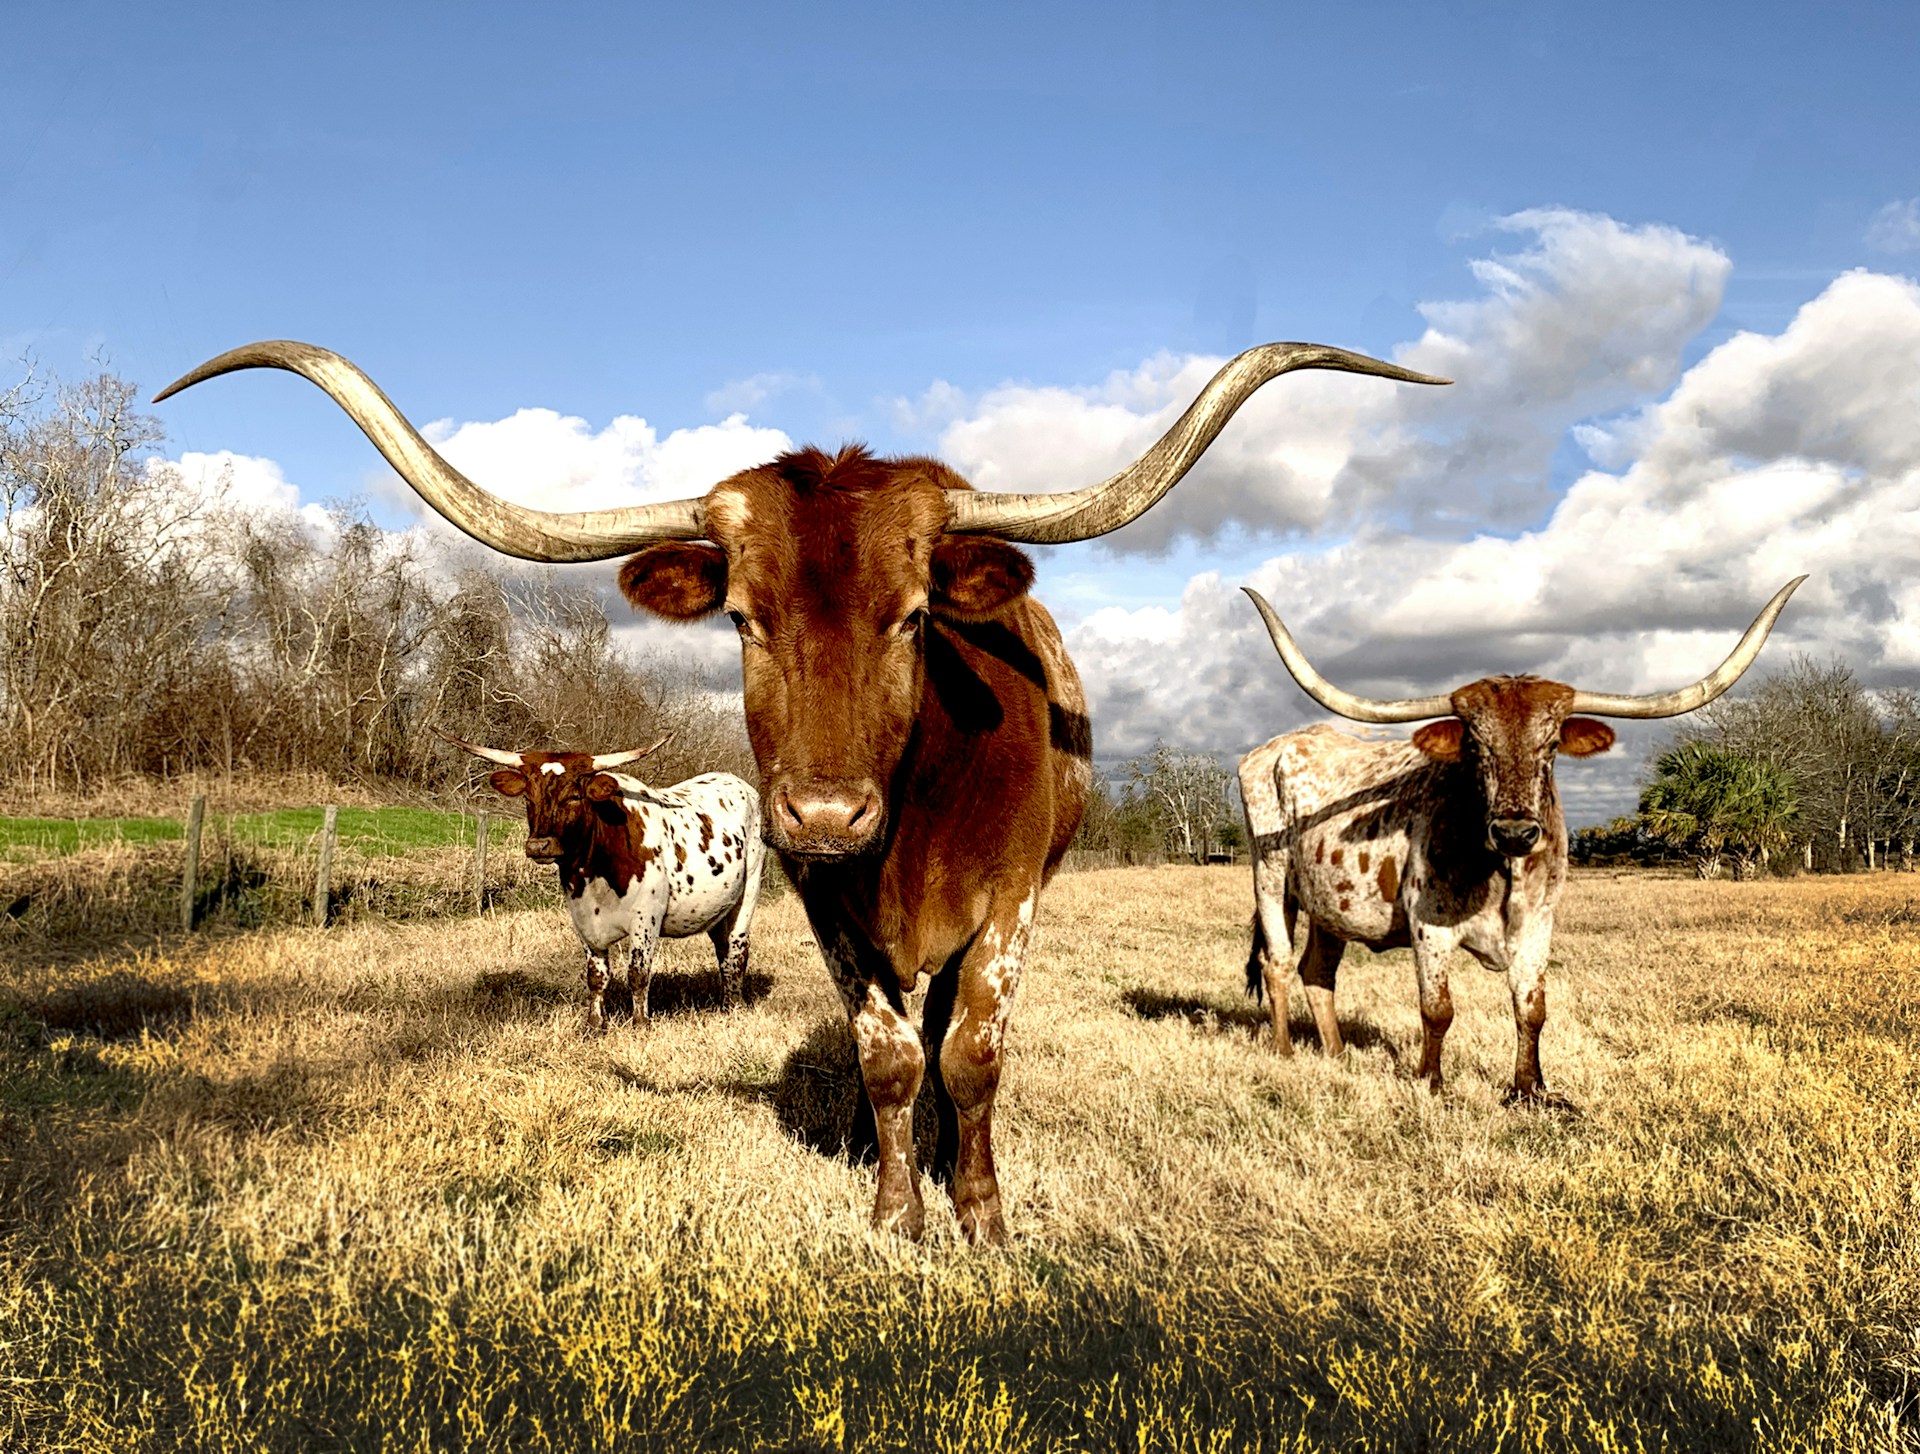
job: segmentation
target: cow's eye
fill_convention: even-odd
[[[730,608],[725,612],[744,641],[761,642],[761,634],[755,623],[743,613],[735,609]]]
[[[928,613],[925,608],[920,608],[910,613],[894,626],[892,634],[897,638],[907,640],[915,638],[923,628]]]

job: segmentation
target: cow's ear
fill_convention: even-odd
[[[1583,717],[1570,717],[1563,724],[1558,746],[1560,752],[1573,757],[1584,757],[1605,752],[1615,743],[1616,736],[1612,728],[1602,721]]]
[[[725,598],[727,576],[725,551],[714,545],[694,542],[664,542],[643,548],[624,562],[617,576],[621,590],[637,609],[676,620],[695,620],[719,609]]]
[[[494,790],[508,797],[522,796],[527,792],[528,784],[525,774],[514,770],[500,770],[489,774],[489,781]]]
[[[1425,724],[1413,734],[1412,743],[1425,756],[1439,762],[1456,762],[1460,758],[1464,739],[1465,725],[1460,718],[1449,717]]]
[[[596,802],[609,800],[620,792],[620,786],[612,776],[606,773],[597,773],[587,779],[583,788],[584,794],[588,799]]]
[[[1033,566],[1026,554],[1010,544],[987,536],[943,535],[931,557],[930,606],[936,613],[965,620],[989,619],[1027,591],[1033,582]]]

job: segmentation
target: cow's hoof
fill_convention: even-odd
[[[1006,1244],[1009,1238],[997,1195],[990,1199],[957,1209],[961,1233],[968,1243],[975,1246],[997,1246]]]
[[[877,1203],[871,1219],[871,1229],[877,1233],[902,1236],[918,1243],[924,1236],[925,1215],[922,1200],[917,1195],[899,1205],[890,1207],[884,1197]]]
[[[1518,1107],[1564,1114],[1574,1114],[1577,1108],[1568,1098],[1543,1086],[1523,1087],[1516,1085],[1509,1088],[1502,1097],[1502,1105],[1509,1107]]]

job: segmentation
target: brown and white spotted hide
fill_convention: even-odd
[[[912,1139],[912,1107],[924,1075],[933,1076],[939,1129],[933,1172],[949,1186],[963,1233],[971,1240],[1003,1240],[1005,1227],[991,1147],[992,1114],[1014,994],[1031,941],[1035,903],[1078,826],[1090,780],[1090,735],[1079,681],[1049,613],[1026,595],[1033,569],[1019,549],[988,536],[947,534],[947,491],[969,486],[933,459],[880,460],[852,446],[832,455],[805,449],[721,482],[704,500],[708,544],[660,544],[639,551],[622,567],[621,585],[637,608],[680,620],[727,610],[741,637],[745,717],[767,795],[768,837],[790,871],[852,1024],[865,1094],[850,1146],[872,1137],[880,1162],[873,1225],[919,1236],[925,1217]],[[918,1030],[904,1003],[923,975],[932,976]]]
[[[645,1021],[657,941],[706,933],[712,939],[727,1005],[741,1002],[748,959],[751,922],[759,893],[765,854],[760,797],[755,788],[729,773],[705,774],[662,789],[618,771],[595,771],[588,753],[524,753],[520,768],[495,771],[489,779],[497,792],[526,799],[529,834],[525,853],[536,862],[556,863],[571,922],[585,953],[589,1028],[598,1032],[606,1025],[603,997],[611,976],[609,957],[623,942],[627,947],[627,979],[635,1021]]]
[[[1334,1006],[1337,971],[1347,944],[1412,949],[1424,1032],[1420,1073],[1436,1093],[1443,1087],[1442,1045],[1453,1015],[1446,965],[1456,948],[1507,977],[1516,1022],[1517,1050],[1510,1098],[1533,1101],[1550,1097],[1538,1060],[1554,910],[1567,873],[1567,834],[1553,773],[1555,753],[1582,757],[1607,750],[1615,735],[1602,721],[1567,715],[1574,694],[1570,687],[1532,677],[1493,677],[1451,694],[1456,715],[1424,724],[1409,741],[1363,740],[1325,725],[1276,737],[1241,759],[1240,779],[1252,850],[1256,907],[1247,988],[1269,999],[1275,1048],[1290,1053],[1286,990],[1295,954],[1324,1052],[1340,1053],[1342,1042]]]

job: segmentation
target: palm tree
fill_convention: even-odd
[[[1718,874],[1723,854],[1732,853],[1736,879],[1752,878],[1773,849],[1786,846],[1797,810],[1793,779],[1778,766],[1700,741],[1691,741],[1666,751],[1655,761],[1655,777],[1641,795],[1640,812],[1649,832],[1693,853],[1697,877],[1712,878]]]

